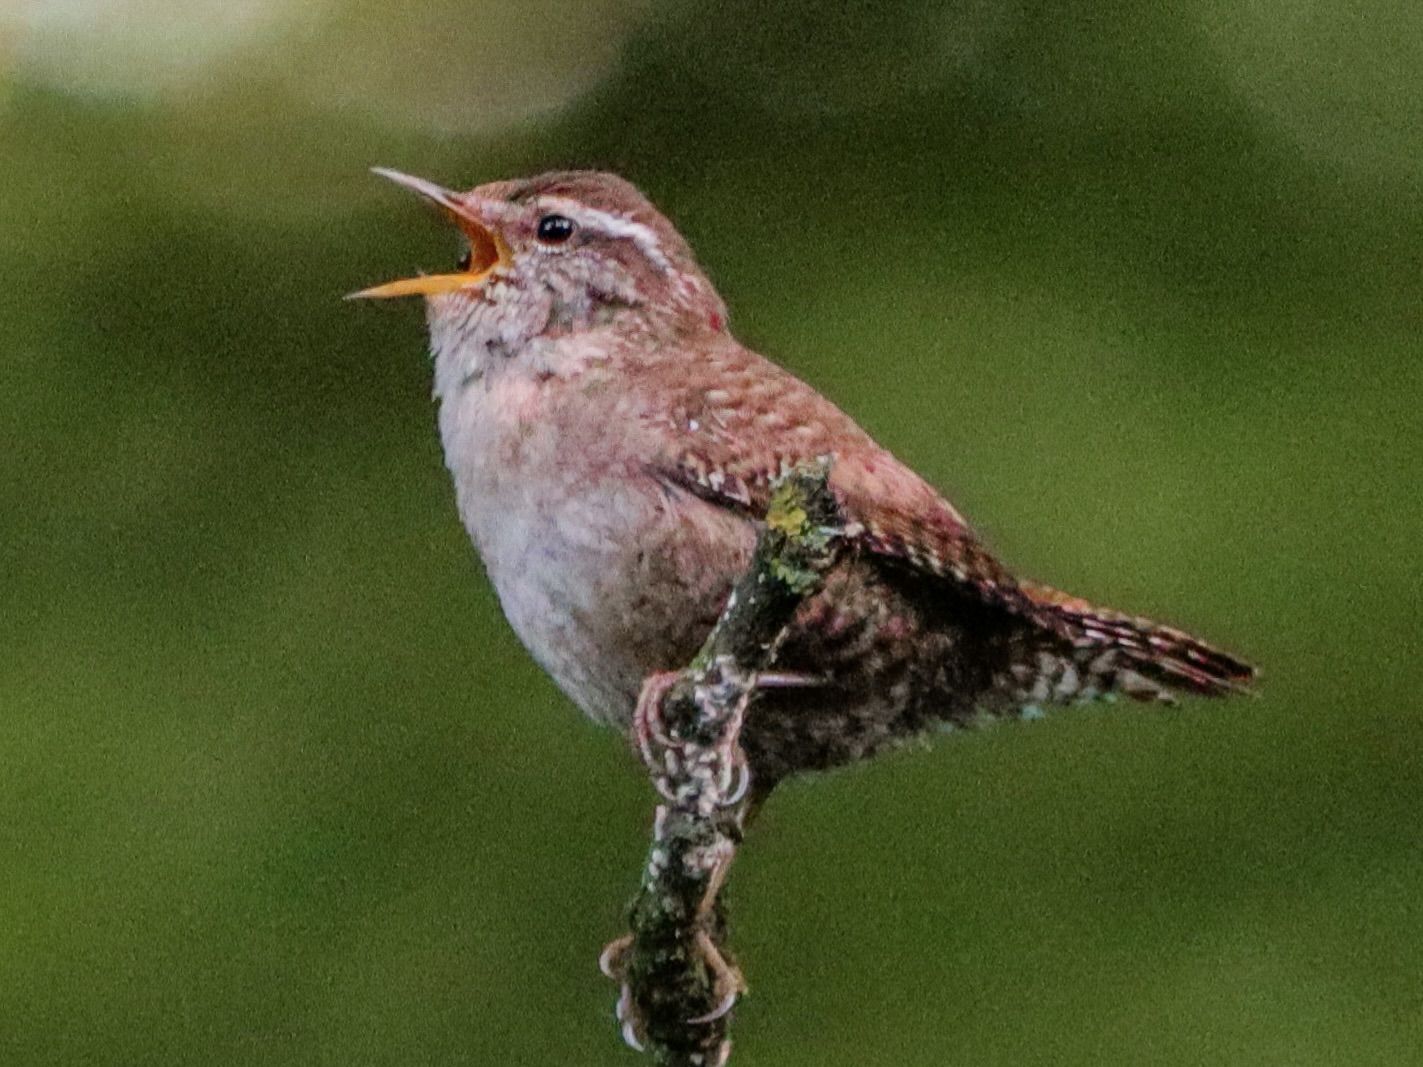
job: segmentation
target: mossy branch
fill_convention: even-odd
[[[711,1067],[725,1062],[730,1050],[730,1010],[745,986],[726,945],[727,923],[719,893],[739,844],[750,779],[738,736],[757,684],[757,675],[772,665],[779,642],[802,601],[818,590],[840,547],[838,506],[828,486],[829,464],[823,461],[793,468],[775,485],[750,569],[736,584],[720,619],[690,666],[679,672],[651,676],[644,685],[635,721],[636,736],[653,782],[665,802],[658,806],[641,887],[630,908],[630,933],[604,950],[603,969],[623,985],[617,1011],[628,1043],[648,1051],[658,1067]]]

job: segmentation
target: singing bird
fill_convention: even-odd
[[[774,480],[799,462],[829,459],[831,487],[846,523],[847,548],[818,593],[802,604],[747,717],[741,738],[758,796],[794,773],[843,765],[940,726],[1117,695],[1165,703],[1179,694],[1222,696],[1248,688],[1253,668],[1189,634],[1016,577],[986,548],[955,507],[814,388],[740,343],[729,330],[727,308],[678,231],[632,184],[609,173],[574,171],[492,183],[459,193],[395,171],[378,171],[434,204],[462,234],[466,247],[455,271],[397,280],[353,295],[372,298],[420,295],[425,300],[443,445],[461,516],[514,631],[563,691],[594,720],[629,730],[644,678],[686,666],[713,626],[737,577],[747,569]]]

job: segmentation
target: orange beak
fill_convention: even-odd
[[[374,173],[413,190],[441,209],[466,237],[470,247],[469,268],[455,273],[424,275],[397,280],[351,293],[346,299],[380,299],[443,293],[481,285],[497,267],[512,263],[512,252],[499,232],[479,218],[473,205],[462,203],[458,194],[420,178],[383,168],[372,168]]]

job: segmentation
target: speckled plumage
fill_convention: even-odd
[[[443,442],[461,514],[514,630],[565,692],[593,718],[627,729],[644,677],[685,665],[712,625],[735,578],[746,568],[773,478],[798,460],[832,457],[831,483],[850,527],[850,550],[817,596],[804,604],[779,656],[776,685],[764,691],[747,719],[743,741],[760,790],[791,773],[851,762],[932,727],[1118,693],[1144,700],[1169,700],[1175,691],[1217,696],[1243,688],[1254,674],[1249,666],[1185,634],[1017,579],[984,547],[954,508],[812,387],[738,343],[726,328],[727,311],[681,237],[635,188],[610,174],[563,172],[456,193],[396,175],[442,207],[467,235],[476,255],[464,275],[392,284],[369,294],[425,293]],[[552,214],[572,221],[573,234],[554,243],[540,239],[540,221]]]

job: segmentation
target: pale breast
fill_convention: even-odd
[[[440,422],[447,463],[453,475],[460,515],[482,558],[509,622],[531,653],[570,698],[595,719],[625,727],[646,674],[685,665],[713,623],[733,582],[749,561],[755,531],[746,521],[669,487],[647,473],[646,458],[635,455],[637,435],[622,432],[601,412],[583,407],[575,381],[508,376],[473,381],[442,396]]]

